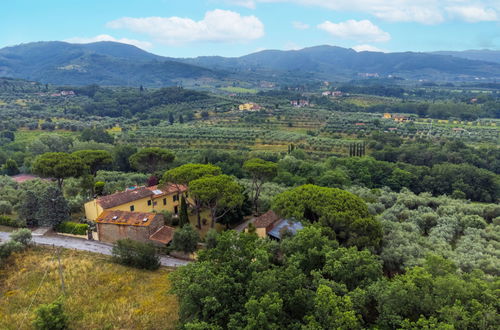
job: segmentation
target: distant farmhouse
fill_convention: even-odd
[[[294,100],[290,101],[290,104],[295,107],[306,107],[310,105],[309,101],[301,99],[299,100]]]
[[[255,103],[247,103],[239,105],[239,110],[242,111],[257,111],[262,109],[263,108],[259,105]]]
[[[283,219],[277,215],[274,211],[270,210],[259,217],[253,219],[252,223],[256,230],[256,234],[261,238],[267,237],[278,240],[281,240],[283,234],[287,232],[292,235],[296,234],[298,230],[303,229],[303,225],[299,222],[293,221],[287,219]]]
[[[340,97],[344,94],[340,91],[324,91],[326,92],[322,92],[322,96],[329,96],[336,97]]]

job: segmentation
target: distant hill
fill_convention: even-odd
[[[436,54],[408,52],[398,53],[366,52],[357,52],[351,49],[332,46],[318,46],[297,50],[287,51],[267,50],[237,58],[209,57],[200,57],[192,59],[185,59],[184,62],[197,65],[216,69],[263,72],[276,70],[283,73],[288,72],[293,74],[304,73],[312,73],[324,78],[330,79],[335,76],[345,77],[379,75],[395,75],[415,79],[469,79],[477,76],[490,78],[495,77],[500,77],[500,65],[484,61],[472,60]]]
[[[492,63],[495,51],[490,54],[489,61],[461,58],[455,55],[445,54],[405,52],[401,53],[361,52],[334,46],[319,46],[289,51],[267,50],[236,58],[230,58],[215,56],[179,59],[154,55],[131,45],[112,42],[101,42],[86,44],[72,44],[64,42],[36,42],[0,49],[0,76],[19,78],[61,85],[85,85],[90,84],[132,86],[166,86],[175,85],[180,81],[201,82],[205,85],[207,81],[216,83],[222,79],[253,81],[267,80],[284,83],[317,80],[348,80],[358,77],[386,77],[390,75],[411,79],[421,79],[442,81],[473,80],[478,76],[492,80],[500,78],[500,63]]]
[[[446,55],[473,60],[485,61],[490,62],[496,63],[500,63],[500,51],[490,50],[468,50],[464,51],[443,51],[433,52],[430,54]]]
[[[207,78],[216,79],[223,75],[212,70],[176,61],[149,53],[131,45],[112,42],[101,42],[86,44],[72,44],[64,42],[36,42],[0,49],[0,76],[20,78],[48,83],[63,85],[85,85],[94,83],[103,85],[162,86],[175,85],[177,79],[194,79]]]

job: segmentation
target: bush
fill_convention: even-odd
[[[33,322],[34,328],[40,330],[58,330],[67,329],[67,324],[68,318],[63,309],[62,305],[62,301],[59,299],[54,302],[50,304],[44,304],[39,306],[35,311],[36,317]]]
[[[63,222],[56,226],[56,231],[61,233],[65,233],[77,235],[86,235],[89,228],[89,224],[78,223],[67,221],[68,222]]]
[[[22,243],[16,241],[10,240],[9,241],[1,245],[0,246],[0,260],[9,257],[13,252],[17,252],[23,250],[24,246]]]
[[[180,251],[187,253],[191,253],[196,251],[197,244],[199,240],[199,233],[190,225],[188,224],[181,228],[175,231],[173,238],[172,246],[173,250]]]
[[[24,228],[23,229],[19,229],[11,233],[10,238],[12,241],[20,243],[24,245],[25,246],[29,244],[31,240],[32,236],[31,230]]]
[[[12,212],[12,204],[10,202],[6,201],[0,201],[0,214],[11,214]]]
[[[157,256],[155,247],[150,243],[144,243],[127,239],[118,240],[113,247],[112,251],[113,259],[114,261],[123,265],[144,269],[155,270],[160,267],[159,257]]]
[[[18,221],[10,217],[6,216],[0,215],[0,225],[14,227],[22,227],[22,224]]]

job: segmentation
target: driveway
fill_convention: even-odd
[[[85,251],[107,255],[112,255],[112,245],[96,241],[91,241],[83,239],[63,236],[33,236],[32,240],[35,244],[42,245],[56,246],[65,248]],[[177,267],[185,265],[189,263],[188,261],[167,256],[160,256],[160,261],[162,266],[173,267]],[[0,241],[7,241],[9,238],[10,232],[0,232]]]

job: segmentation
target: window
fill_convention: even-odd
[[[163,200],[163,205],[167,205],[167,200],[165,197]]]
[[[174,214],[177,215],[178,215],[178,206],[175,206],[174,209]]]
[[[152,201],[150,200],[148,200],[148,206],[151,206],[152,205]]]
[[[153,206],[156,206],[157,205],[157,201],[154,201],[153,204]]]
[[[135,209],[134,205],[131,205],[130,207],[130,211],[133,212]]]
[[[179,200],[179,195],[175,195],[174,194],[173,199],[174,202]]]

